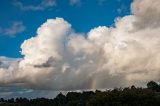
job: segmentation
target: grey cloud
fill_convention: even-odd
[[[138,29],[143,29],[151,27],[156,28],[160,26],[160,10],[159,6],[160,4],[159,0],[134,0],[134,1],[131,6],[132,13],[136,16],[137,19],[136,20],[134,23],[134,24],[137,28]]]
[[[35,98],[39,97],[54,98],[59,92],[60,91],[56,91],[48,90],[49,91],[45,90],[35,90],[22,87],[12,86],[2,86],[4,87],[0,87],[0,98],[4,98],[7,99],[20,97],[24,98],[23,97],[27,98],[25,97],[30,98]]]
[[[40,68],[44,68],[47,67],[45,68],[50,67],[53,65],[54,59],[55,58],[50,57],[46,62],[39,65],[35,65],[34,67]]]

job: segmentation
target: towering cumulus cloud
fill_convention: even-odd
[[[0,68],[0,84],[15,84],[21,86],[25,86],[36,89],[70,90],[81,89],[108,88],[120,86],[127,86],[133,84],[139,85],[145,83],[146,81],[153,80],[160,81],[160,17],[160,6],[159,8],[160,2],[159,0],[136,0],[132,3],[131,8],[132,14],[118,19],[115,23],[115,27],[100,26],[91,30],[91,31],[86,34],[87,38],[85,38],[83,34],[75,33],[70,24],[62,18],[50,19],[38,28],[36,36],[27,40],[21,45],[22,51],[23,59],[10,62],[8,62],[9,66]],[[0,64],[4,66],[3,61]]]

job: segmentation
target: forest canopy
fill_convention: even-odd
[[[111,90],[102,91],[98,90],[94,91],[73,92],[69,92],[65,95],[61,93],[58,94],[54,99],[40,98],[33,99],[21,98],[13,98],[6,100],[2,98],[0,100],[0,106],[160,106],[160,84],[157,83],[153,81],[151,81],[147,83],[147,88],[143,88],[135,87],[133,84],[131,87],[121,88],[115,88]]]

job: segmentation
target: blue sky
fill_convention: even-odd
[[[98,26],[113,26],[115,18],[124,16],[130,14],[130,4],[133,0],[45,0],[1,0],[0,7],[0,56],[3,56],[17,58],[22,57],[20,53],[21,50],[20,47],[24,40],[31,38],[31,37],[36,35],[36,31],[38,27],[48,19],[57,17],[61,17],[68,21],[68,22],[72,24],[72,28],[77,32],[81,32],[86,33],[91,29]],[[51,1],[51,3],[46,5],[45,1]]]

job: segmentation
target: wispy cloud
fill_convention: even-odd
[[[40,3],[36,5],[31,5],[33,4],[29,5],[25,5],[23,2],[16,0],[13,2],[13,5],[20,8],[21,10],[26,11],[42,11],[46,9],[48,9],[52,7],[56,6],[56,0],[41,0],[41,2]]]
[[[12,63],[17,62],[21,60],[20,58],[15,58],[17,59],[13,58],[10,58],[2,56],[0,56],[0,68],[4,68],[7,69]]]
[[[77,6],[81,5],[81,0],[69,0],[70,5],[75,6],[73,5]]]
[[[102,4],[107,0],[98,0],[98,4],[100,5],[104,5]]]
[[[12,22],[12,23],[8,28],[4,28],[0,27],[0,34],[1,34],[13,37],[17,34],[24,32],[26,29],[26,28],[23,23],[24,22],[18,21],[14,21],[16,22]]]
[[[117,10],[117,11],[119,14],[126,13],[127,9],[127,5],[126,7],[123,3]]]

